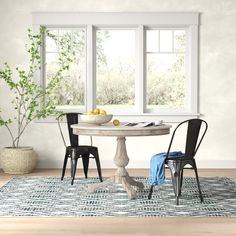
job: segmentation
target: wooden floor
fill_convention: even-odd
[[[207,218],[181,217],[161,218],[155,217],[151,218],[117,218],[95,217],[49,217],[51,218],[43,217],[17,217],[13,218],[0,218],[0,236],[7,236],[11,235],[18,236],[63,236],[78,236],[82,235],[87,236],[132,236],[150,236],[154,235],[169,236],[187,236],[192,235],[197,236],[201,235],[224,236],[228,235],[235,236],[236,234],[236,218],[226,218],[222,217],[218,218]],[[232,169],[230,170],[199,170],[199,176],[226,176],[236,180],[236,169]],[[57,176],[61,174],[59,170],[41,170],[36,170],[36,171],[28,176]],[[0,186],[2,186],[12,178],[13,176],[0,172]],[[138,169],[128,171],[132,175],[148,175],[148,170]],[[113,170],[103,170],[103,176],[110,176],[113,174]],[[95,176],[97,171],[91,170],[89,174],[91,176]],[[192,176],[192,171],[187,170],[184,175]]]

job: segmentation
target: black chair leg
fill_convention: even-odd
[[[179,196],[181,196],[182,187],[183,181],[183,176],[184,168],[181,172],[180,186],[179,192]]]
[[[153,187],[155,186],[151,185],[148,196],[149,201],[150,200],[152,196],[153,191]]]
[[[179,198],[181,191],[181,187],[182,183],[181,182],[183,169],[182,162],[180,161],[171,161],[173,160],[169,161],[166,164],[169,166],[171,174],[173,187],[176,199],[176,205],[179,205]]]
[[[176,205],[179,205],[179,200],[181,188],[181,174],[179,171],[175,177],[176,191],[177,195],[176,193]]]
[[[73,177],[74,169],[74,157],[71,156],[71,179]]]
[[[97,167],[97,169],[100,181],[101,183],[103,181],[102,178],[101,168],[100,163],[99,156],[97,152],[95,155],[95,159]]]
[[[82,156],[83,168],[84,170],[85,178],[87,178],[88,169],[89,163],[89,156]]]
[[[71,185],[73,185],[74,181],[77,168],[77,166],[78,158],[76,157],[75,156],[73,170],[73,174],[72,178]]]
[[[174,190],[176,198],[176,205],[179,205],[180,189],[181,177],[179,172],[177,172],[173,175],[172,179]]]
[[[67,164],[68,158],[68,153],[66,153],[65,156],[63,166],[61,180],[63,180],[65,175],[65,172]]]
[[[195,172],[198,188],[199,192],[199,196],[202,203],[203,202],[203,198],[200,186],[200,184],[198,176],[197,167],[195,162],[194,160],[193,167]]]

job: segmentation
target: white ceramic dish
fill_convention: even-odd
[[[99,125],[107,123],[111,120],[113,116],[112,114],[107,114],[109,115],[80,115],[80,118],[82,122],[92,124]]]

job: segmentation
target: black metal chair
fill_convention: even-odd
[[[92,145],[92,136],[91,139],[91,144],[90,146],[84,145],[79,145],[79,136],[73,134],[73,130],[71,127],[72,124],[77,124],[78,122],[78,115],[82,113],[67,113],[65,114],[61,114],[58,118],[58,123],[60,131],[64,144],[66,148],[65,156],[63,166],[61,179],[62,181],[64,177],[68,159],[69,157],[71,160],[71,175],[72,179],[71,184],[73,185],[75,177],[77,167],[77,163],[79,158],[82,158],[83,166],[85,177],[86,179],[87,177],[88,170],[89,164],[89,159],[91,158],[95,159],[97,167],[97,169],[100,181],[102,182],[102,177],[100,163],[98,151],[97,147],[93,146]],[[69,135],[70,145],[71,146],[67,146],[65,140],[61,127],[60,122],[61,117],[65,115],[66,116]]]
[[[197,169],[196,163],[194,158],[199,147],[203,139],[208,128],[208,125],[206,121],[199,119],[191,119],[183,122],[178,125],[175,129],[172,135],[168,150],[166,154],[165,164],[170,168],[172,179],[173,186],[176,199],[176,205],[179,205],[179,198],[181,194],[182,185],[183,179],[183,172],[186,165],[190,165],[192,170],[194,169],[196,177],[199,193],[200,200],[203,202],[203,198],[200,186]],[[169,155],[171,148],[176,132],[182,124],[187,124],[187,130],[185,146],[185,152],[183,156],[179,157],[169,157]],[[149,192],[148,199],[151,199],[154,186],[152,184]],[[200,134],[201,128],[202,129],[201,136]]]

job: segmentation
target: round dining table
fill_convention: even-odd
[[[125,167],[129,164],[129,158],[127,154],[126,147],[126,137],[131,136],[150,136],[165,135],[170,133],[171,126],[164,124],[156,126],[142,127],[136,127],[134,126],[130,127],[125,125],[121,123],[119,126],[115,126],[111,123],[100,125],[96,125],[84,123],[79,123],[71,126],[73,129],[73,133],[77,135],[100,136],[108,136],[117,137],[117,141],[116,152],[113,161],[117,168],[115,175],[111,177],[102,182],[88,185],[88,192],[93,193],[98,189],[114,183],[121,183],[126,191],[129,199],[135,199],[137,195],[137,191],[143,189],[144,185],[140,182],[135,180],[130,176]]]

